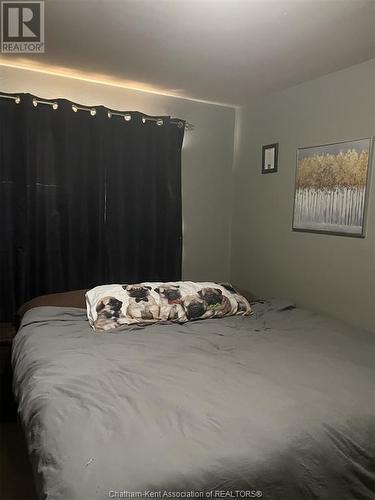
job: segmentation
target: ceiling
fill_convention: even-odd
[[[109,78],[121,85],[158,91],[168,94],[233,105],[241,105],[258,96],[294,85],[375,57],[375,0],[104,0],[46,0],[46,53],[40,55],[2,56],[3,63],[30,65],[50,71],[57,70],[100,78]]]

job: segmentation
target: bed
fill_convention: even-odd
[[[233,317],[168,325],[162,324],[122,329],[114,333],[96,334],[92,332],[84,310],[77,307],[38,306],[26,310],[13,346],[14,389],[40,496],[49,500],[101,500],[109,498],[235,498],[354,500],[375,498],[375,441],[374,360],[375,336],[309,311],[296,308],[288,301],[272,300],[253,304],[254,314],[250,317]]]

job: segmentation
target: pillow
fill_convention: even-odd
[[[91,326],[96,331],[110,330],[123,325],[146,324],[158,322],[173,321],[181,323],[191,320],[214,318],[219,318],[232,315],[250,315],[252,311],[248,301],[229,284],[221,284],[209,282],[200,282],[181,281],[168,283],[152,282],[122,285],[116,284],[99,286],[89,290],[86,294],[87,315]]]
[[[25,303],[18,309],[17,314],[18,319],[21,320],[24,314],[29,310],[36,307],[46,306],[69,307],[86,309],[85,293],[87,292],[87,289],[84,290],[77,290],[68,292],[49,294],[36,297]]]

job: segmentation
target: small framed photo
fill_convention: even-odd
[[[277,172],[278,168],[278,143],[273,143],[275,144],[264,145],[262,149],[262,174],[271,173]]]

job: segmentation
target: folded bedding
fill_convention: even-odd
[[[35,468],[41,498],[52,500],[102,500],[108,498],[187,498],[238,498],[350,500],[375,498],[374,464],[375,452],[374,352],[375,340],[371,334],[314,313],[296,308],[289,302],[276,300],[253,304],[253,316],[236,316],[179,323],[155,323],[140,329],[135,325],[113,330],[103,335],[92,335],[85,310],[68,307],[37,307],[26,312],[13,346],[14,388],[29,449]]]

